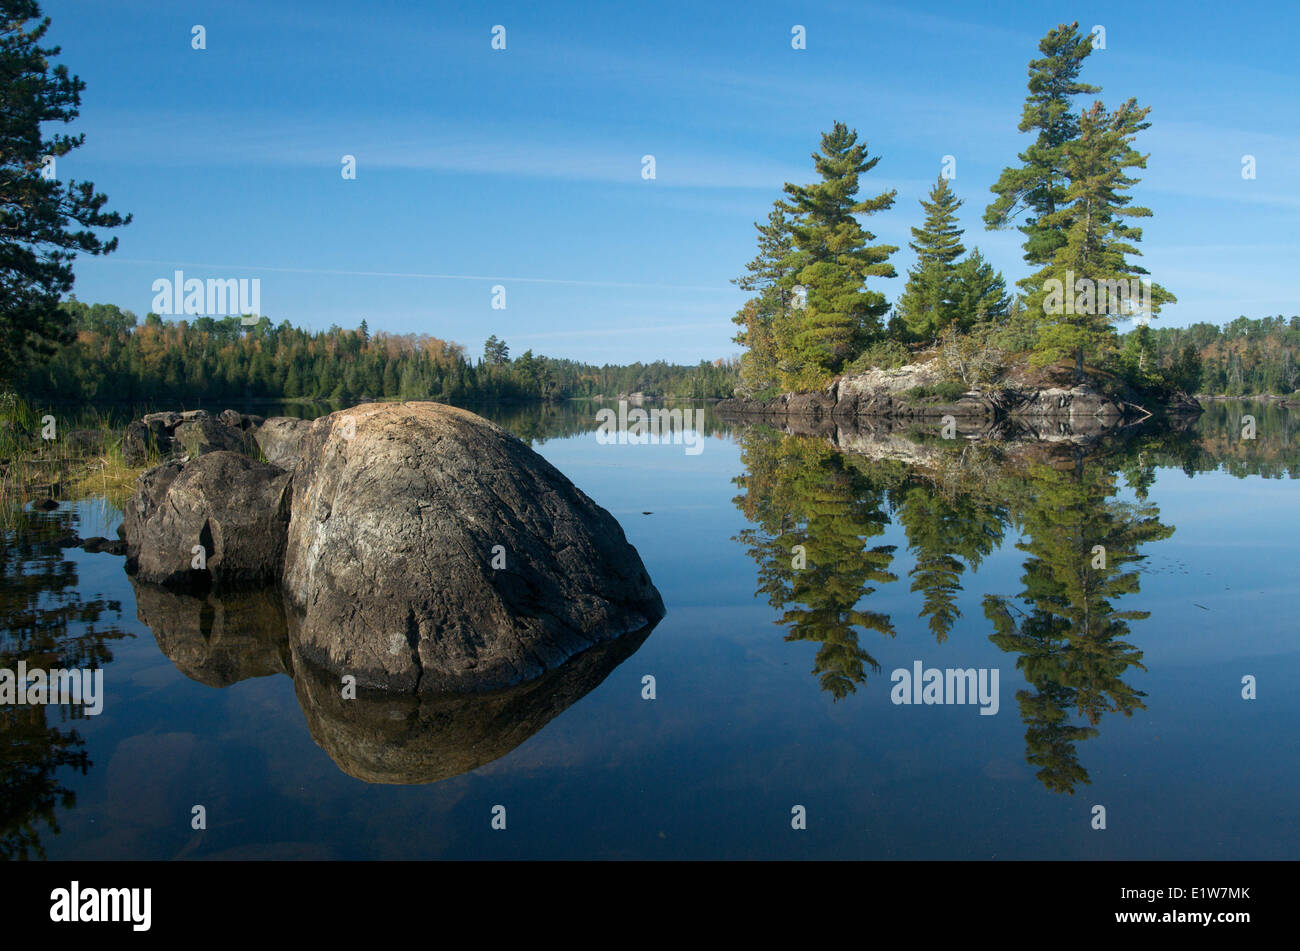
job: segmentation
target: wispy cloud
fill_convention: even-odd
[[[601,326],[569,331],[559,331],[525,334],[512,333],[512,339],[527,340],[623,336],[637,334],[649,334],[687,330],[734,330],[734,326],[730,322],[713,320],[706,322],[669,324],[631,327],[617,327]]]
[[[106,259],[111,263],[182,268],[186,267],[237,273],[246,271],[360,277],[466,281],[523,283],[613,288],[696,291],[734,293],[734,288],[723,286],[608,281],[572,278],[548,278],[517,276],[456,274],[429,272],[406,272],[317,268],[303,268],[153,259],[113,258]]]

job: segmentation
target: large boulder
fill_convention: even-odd
[[[420,693],[494,689],[534,678],[587,647],[652,625],[664,615],[663,604],[640,559],[615,519],[515,436],[471,413],[439,403],[368,404],[314,420],[299,447],[283,582],[287,596],[300,609],[295,650],[335,675],[352,674],[360,687]]]
[[[280,468],[255,461],[239,453],[215,450],[183,463],[171,461],[146,472],[137,480],[137,491],[124,512],[123,533],[127,546],[127,568],[140,580],[174,587],[223,589],[262,586],[276,582],[282,571],[289,517],[292,476]],[[195,546],[202,546],[205,567],[194,568]]]

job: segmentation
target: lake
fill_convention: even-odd
[[[475,410],[514,431],[619,520],[662,595],[668,614],[647,637],[573,660],[539,682],[489,697],[340,702],[329,684],[294,678],[278,609],[251,596],[220,602],[136,589],[118,556],[53,546],[60,535],[113,536],[122,513],[106,499],[87,498],[17,515],[0,552],[1,668],[104,667],[103,712],[93,717],[63,706],[0,706],[0,855],[76,859],[268,858],[1013,859],[1287,859],[1299,854],[1300,621],[1296,609],[1300,522],[1300,417],[1275,403],[1214,403],[1186,430],[1124,433],[1089,449],[859,434],[839,441],[721,420],[702,410],[700,449],[601,441],[592,404]],[[1243,438],[1242,414],[1256,418],[1255,438]]]

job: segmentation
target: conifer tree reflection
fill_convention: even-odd
[[[100,668],[113,659],[107,642],[125,636],[114,623],[121,613],[120,603],[104,599],[82,600],[75,563],[66,559],[54,540],[71,533],[77,525],[74,513],[65,511],[46,512],[15,511],[0,543],[0,668],[16,669],[20,659],[31,669]],[[5,704],[0,705],[0,859],[45,858],[41,837],[46,828],[58,835],[57,811],[75,805],[75,794],[61,782],[57,771],[67,766],[85,775],[92,764],[84,749],[84,739],[68,724],[84,715],[78,706]],[[113,617],[107,627],[97,626],[106,614]]]
[[[737,536],[758,566],[758,591],[778,610],[788,639],[820,642],[814,670],[823,688],[840,700],[880,667],[859,641],[863,629],[894,636],[892,618],[862,606],[880,584],[893,581],[894,546],[871,544],[886,531],[890,511],[905,533],[915,565],[909,573],[911,591],[920,596],[918,613],[938,642],[944,642],[960,613],[956,602],[967,572],[975,572],[1014,525],[1023,540],[1016,546],[1027,555],[1019,596],[986,595],[983,612],[993,626],[992,643],[1013,655],[1028,684],[1016,697],[1026,732],[1026,758],[1047,788],[1065,793],[1090,780],[1077,755],[1077,744],[1096,735],[1104,715],[1144,709],[1143,693],[1124,680],[1131,667],[1142,669],[1142,652],[1129,642],[1132,622],[1146,618],[1149,612],[1122,609],[1118,599],[1138,593],[1141,547],[1174,534],[1145,497],[1154,477],[1152,448],[1137,440],[1114,453],[1089,455],[1080,447],[1064,458],[1053,448],[1014,464],[979,465],[956,472],[838,451],[824,440],[809,436],[784,436],[764,427],[748,427],[739,431],[745,473],[734,481],[745,491],[734,501],[752,524]]]
[[[890,571],[895,546],[869,546],[869,540],[883,534],[889,521],[885,509],[886,485],[869,476],[861,461],[834,451],[820,439],[784,436],[756,426],[739,434],[746,473],[733,481],[745,491],[733,500],[755,527],[744,529],[736,538],[747,546],[759,569],[757,594],[766,594],[771,605],[783,612],[777,623],[789,629],[785,640],[820,642],[812,672],[837,701],[855,690],[879,665],[859,643],[860,629],[892,636],[896,633],[888,615],[858,607],[877,589],[869,586],[898,580]]]
[[[919,616],[928,620],[928,627],[939,643],[944,642],[960,612],[956,606],[956,597],[961,589],[960,579],[968,566],[973,572],[1001,542],[1008,518],[1005,506],[980,500],[970,494],[944,490],[924,479],[916,478],[898,494],[897,521],[906,530],[909,550],[915,557],[915,566],[908,575],[912,580],[911,591],[923,595]]]
[[[1027,612],[1007,598],[989,595],[984,600],[984,612],[995,628],[990,640],[1003,650],[1020,655],[1016,663],[1031,687],[1017,692],[1017,700],[1026,728],[1027,762],[1036,767],[1039,780],[1052,791],[1072,793],[1079,782],[1089,783],[1088,773],[1079,761],[1075,744],[1097,735],[1097,726],[1106,712],[1130,715],[1143,707],[1143,693],[1122,680],[1131,666],[1143,669],[1142,652],[1124,639],[1130,635],[1129,622],[1146,618],[1150,612],[1114,610],[1112,600],[1139,591],[1139,546],[1172,536],[1174,529],[1159,522],[1157,508],[1142,501],[1126,503],[1112,497],[1117,494],[1116,473],[1100,461],[1084,462],[1080,457],[1072,469],[1061,470],[1042,465],[1034,466],[1014,504],[1024,539],[1017,547],[1030,555],[1024,563],[1023,590],[1018,596]],[[1087,725],[1072,723],[1073,716],[1081,717]]]

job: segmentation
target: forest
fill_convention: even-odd
[[[431,336],[371,333],[363,320],[357,329],[311,332],[264,318],[248,327],[237,317],[166,321],[150,313],[141,324],[134,314],[112,305],[83,303],[73,298],[59,305],[75,336],[48,359],[14,371],[16,388],[28,397],[67,401],[126,401],[218,399],[305,399],[347,404],[363,397],[453,400],[546,400],[640,393],[648,397],[711,398],[729,396],[735,385],[735,366],[722,360],[684,367],[661,362],[598,366],[533,354],[531,349],[512,358],[507,343],[490,336],[481,359],[470,359],[461,345]]]

